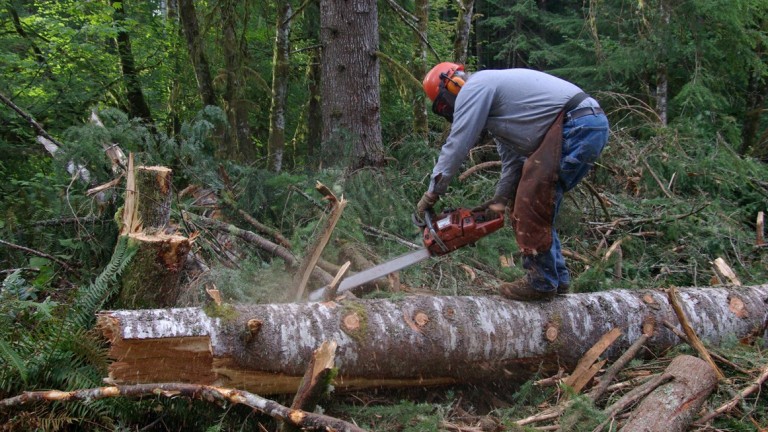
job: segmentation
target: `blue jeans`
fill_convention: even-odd
[[[560,286],[570,284],[570,276],[565,264],[565,260],[561,250],[561,243],[554,226],[554,221],[557,217],[565,193],[575,187],[581,179],[587,175],[602,151],[608,140],[609,126],[607,118],[604,114],[589,115],[565,122],[563,128],[562,152],[559,176],[555,196],[552,235],[552,244],[549,251],[535,255],[525,255],[522,266],[528,271],[528,279],[535,290],[545,292],[553,292]]]

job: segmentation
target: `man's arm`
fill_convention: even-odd
[[[517,154],[501,143],[497,143],[497,150],[500,156],[502,163],[502,168],[501,175],[496,187],[495,197],[505,198],[508,202],[513,203],[516,195],[517,188],[521,178],[522,170],[526,157]]]
[[[484,85],[473,85],[471,77],[462,89],[457,97],[453,123],[450,134],[442,148],[437,162],[433,170],[428,191],[440,195],[445,193],[453,176],[457,173],[461,165],[467,157],[470,149],[474,146],[487,120],[493,100],[494,89]]]

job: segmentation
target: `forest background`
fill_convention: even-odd
[[[554,1],[442,0],[272,1],[46,1],[4,0],[0,15],[0,171],[0,270],[3,278],[0,308],[0,399],[33,389],[73,389],[100,386],[107,362],[103,341],[91,332],[95,312],[112,304],[110,295],[89,297],[97,287],[113,295],[122,264],[114,260],[119,230],[114,218],[123,202],[124,182],[93,196],[88,190],[118,177],[104,147],[116,146],[134,154],[137,164],[165,166],[173,169],[174,219],[186,236],[199,229],[181,222],[180,211],[211,214],[211,209],[189,192],[191,186],[215,196],[218,215],[229,223],[247,227],[246,215],[280,232],[299,257],[316,236],[324,206],[313,195],[318,180],[350,201],[326,254],[332,257],[345,241],[355,243],[377,261],[401,254],[404,241],[419,242],[409,217],[426,184],[449,125],[431,113],[419,80],[439,60],[466,63],[469,70],[521,67],[543,70],[576,83],[599,100],[611,120],[611,140],[594,172],[566,200],[559,224],[577,292],[673,286],[706,286],[716,282],[711,262],[722,257],[745,284],[765,283],[768,272],[766,248],[760,245],[758,215],[768,207],[768,117],[765,110],[768,93],[768,3],[758,0],[654,0]],[[136,430],[161,418],[167,430],[234,430],[263,420],[234,409],[225,412],[199,404],[176,400],[38,406],[33,410],[2,414],[10,428]],[[291,302],[284,288],[291,275],[282,261],[263,251],[240,247],[230,252],[212,235],[202,235],[194,247],[209,269],[207,275],[228,302]],[[492,287],[474,287],[457,263],[468,263],[491,280],[512,280],[523,273],[518,266],[500,265],[499,255],[519,259],[511,233],[501,233],[426,267],[406,270],[401,277],[405,286],[438,294],[493,294]],[[455,181],[443,205],[468,207],[490,198],[499,172],[491,167]],[[431,420],[440,415],[434,404],[401,404],[392,415]],[[495,160],[493,149],[480,141],[466,167]],[[189,305],[205,301],[204,281],[189,281]],[[356,407],[356,417],[391,415]],[[620,240],[621,254],[604,254]],[[511,392],[521,404],[536,399]]]

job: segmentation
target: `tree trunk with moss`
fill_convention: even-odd
[[[459,297],[417,296],[391,300],[352,300],[320,303],[213,306],[205,310],[198,308],[102,312],[97,322],[110,344],[110,356],[115,360],[109,368],[109,379],[115,383],[184,382],[230,386],[262,394],[295,393],[315,349],[326,341],[335,342],[338,374],[333,383],[335,389],[431,385],[504,378],[526,380],[538,372],[556,371],[560,366],[573,367],[589,348],[611,329],[619,328],[623,335],[604,353],[605,358],[616,358],[641,334],[647,321],[678,323],[664,291],[615,291],[561,296],[550,302],[523,303],[495,297]],[[681,303],[693,328],[705,342],[713,344],[757,334],[763,338],[768,317],[768,285],[737,288],[680,288]],[[658,354],[681,342],[676,335],[662,325],[655,325],[656,331],[647,344],[649,354]]]
[[[191,247],[189,239],[180,235],[164,233],[170,222],[170,207],[172,194],[171,183],[172,171],[164,167],[139,167],[133,169],[132,157],[129,168],[121,234],[128,236],[129,244],[137,248],[137,253],[122,274],[120,294],[118,300],[119,307],[135,309],[146,308],[174,307],[180,294],[179,278],[188,253]]]

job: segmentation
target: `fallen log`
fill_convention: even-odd
[[[537,371],[557,371],[559,366],[573,367],[585,352],[614,326],[624,334],[602,355],[614,360],[642,335],[646,320],[674,322],[676,317],[664,292],[616,290],[607,292],[565,295],[550,302],[522,303],[495,297],[461,297],[417,296],[388,300],[348,300],[340,302],[209,306],[208,312],[200,308],[106,311],[98,315],[99,328],[110,343],[109,355],[115,360],[109,368],[109,383],[187,382],[238,388],[262,394],[295,393],[313,352],[326,340],[338,343],[336,358],[338,374],[333,383],[335,389],[443,384],[506,376],[511,379],[528,379]],[[768,320],[768,285],[745,287],[679,288],[678,297],[691,325],[704,342],[714,345],[758,331],[765,338],[765,324]],[[649,354],[658,354],[681,342],[672,331],[659,325],[646,344]]]
[[[680,432],[686,431],[697,413],[716,386],[718,381],[717,373],[708,362],[693,356],[681,355],[673,360],[664,373],[674,376],[671,381],[657,388],[647,396],[643,400],[633,411],[629,419],[622,429],[623,431]]]

